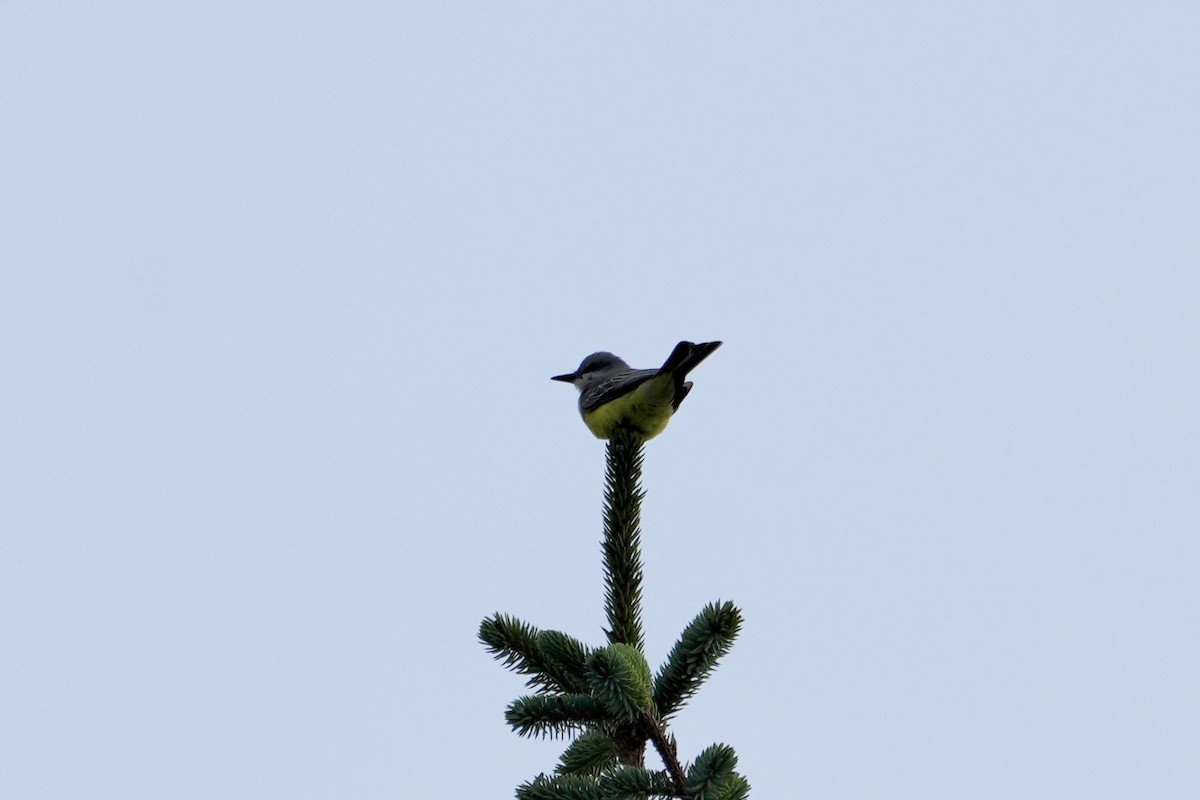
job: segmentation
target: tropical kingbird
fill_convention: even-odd
[[[664,431],[670,418],[690,391],[693,384],[684,380],[688,373],[721,345],[720,341],[695,344],[680,341],[664,364],[658,369],[633,370],[625,361],[608,352],[597,352],[586,357],[575,372],[556,376],[552,380],[573,383],[580,392],[579,409],[585,424],[597,438],[608,439],[617,425],[624,424],[636,431],[646,441]]]

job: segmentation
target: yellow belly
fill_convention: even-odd
[[[585,423],[596,437],[602,439],[610,438],[615,427],[623,423],[638,432],[644,440],[649,440],[665,429],[673,413],[674,381],[670,375],[664,375],[647,381],[633,391],[582,415]]]

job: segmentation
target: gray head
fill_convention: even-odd
[[[585,357],[575,372],[561,375],[553,376],[552,380],[572,383],[578,386],[584,385],[592,378],[612,372],[629,369],[626,362],[609,352],[597,352]]]

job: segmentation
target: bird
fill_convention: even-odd
[[[609,352],[596,352],[586,356],[574,372],[553,376],[550,380],[571,383],[580,391],[578,404],[581,416],[591,432],[599,439],[609,439],[617,427],[623,425],[633,430],[645,441],[660,434],[693,386],[686,378],[689,373],[721,345],[721,341],[698,343],[680,341],[662,366],[656,369],[633,369],[625,361]]]

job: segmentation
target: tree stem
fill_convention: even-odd
[[[665,730],[657,719],[651,713],[643,713],[643,720],[646,730],[674,783],[679,797],[685,797],[685,785],[686,777],[678,758],[676,749],[667,738]]]

